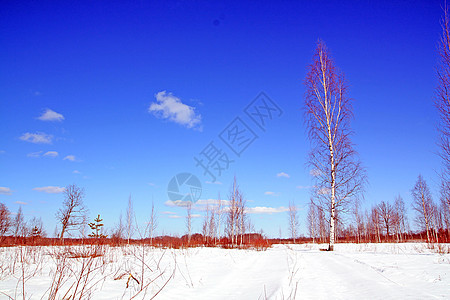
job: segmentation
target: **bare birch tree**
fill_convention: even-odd
[[[309,208],[307,217],[307,221],[308,225],[307,225],[310,237],[312,238],[312,242],[314,243],[315,242],[315,238],[318,231],[317,226],[318,228],[318,215],[316,206],[314,204],[313,200],[311,199],[309,204]]]
[[[129,244],[132,237],[134,233],[135,229],[133,223],[135,216],[133,208],[133,204],[131,198],[131,193],[128,200],[128,204],[126,212],[126,228],[127,240],[127,244]]]
[[[0,203],[0,243],[2,243],[11,225],[10,212],[6,205],[2,203]]]
[[[186,210],[187,214],[186,217],[186,228],[188,236],[188,244],[190,244],[192,231],[192,202],[190,201],[188,201],[186,206]]]
[[[377,208],[381,222],[382,223],[386,233],[386,239],[389,239],[390,235],[390,229],[394,226],[395,218],[395,211],[393,206],[388,202],[382,201],[377,207]]]
[[[444,11],[444,15],[441,21],[442,33],[438,48],[439,62],[437,69],[438,85],[436,90],[435,105],[439,113],[439,124],[438,128],[439,132],[439,139],[438,143],[439,147],[439,154],[443,163],[441,175],[441,201],[446,209],[450,212],[450,130],[450,17],[448,12],[448,8],[445,4]]]
[[[61,225],[61,230],[59,236],[60,240],[63,240],[65,235],[68,231],[78,229],[85,224],[87,212],[83,202],[84,194],[84,190],[76,185],[74,184],[66,187],[64,191],[65,198],[63,202],[63,207],[59,209],[56,215],[57,219]]]
[[[381,241],[381,233],[380,226],[381,228],[380,222],[381,218],[380,217],[379,211],[376,207],[372,207],[370,219],[369,218],[370,226],[371,234],[372,234],[376,242],[380,243]]]
[[[448,211],[445,203],[441,202],[441,207],[442,213],[443,223],[447,232],[447,235],[450,239],[450,212]]]
[[[158,222],[153,200],[152,199],[152,203],[150,216],[148,224],[148,230],[147,230],[150,236],[150,243],[152,246],[153,242],[154,234],[158,224]]]
[[[397,196],[394,203],[395,215],[396,219],[395,220],[395,229],[397,237],[397,241],[399,242],[403,240],[404,239],[404,235],[408,229],[409,225],[408,226],[407,214],[405,204],[401,196],[399,196],[401,195]]]
[[[416,221],[419,226],[426,231],[427,237],[427,242],[431,242],[431,221],[433,210],[433,204],[430,191],[426,182],[420,174],[416,183],[412,190],[413,204],[412,202],[413,208],[417,213]]]
[[[343,74],[336,67],[324,42],[319,40],[313,58],[313,62],[308,68],[308,72],[305,81],[306,90],[305,99],[305,118],[312,147],[309,158],[309,164],[315,171],[316,188],[314,192],[314,199],[317,205],[322,207],[328,216],[330,229],[329,234],[329,250],[333,250],[333,246],[335,242],[335,230],[337,210],[341,209],[362,191],[366,177],[365,172],[357,156],[350,138],[352,134],[350,127],[350,121],[353,117],[351,100],[347,95],[347,84]]]
[[[220,242],[221,234],[222,234],[221,229],[223,213],[223,206],[221,198],[219,192],[218,197],[218,203],[216,212],[217,220],[216,229],[217,227],[217,237],[219,240]]]
[[[353,219],[354,223],[355,221],[355,234],[357,243],[361,243],[362,234],[363,236],[364,226],[363,217],[360,210],[360,199],[355,199],[354,204],[352,209]]]
[[[202,226],[202,233],[205,244],[206,243],[208,239],[210,232],[210,209],[209,204],[207,201],[205,214]]]
[[[19,208],[15,216],[12,221],[12,228],[15,242],[17,242],[17,240],[20,236],[21,237],[25,236],[26,226],[21,206],[19,206]]]
[[[296,243],[296,238],[298,235],[298,229],[299,225],[298,214],[297,215],[298,210],[297,205],[296,207],[295,203],[290,201],[289,204],[288,210],[289,222],[289,231],[294,243]]]
[[[237,223],[238,233],[240,237],[240,245],[242,246],[243,242],[243,238],[246,232],[246,224],[247,220],[246,207],[246,201],[242,193],[240,192],[238,193],[237,204],[237,213],[238,211]]]
[[[237,185],[236,179],[235,177],[233,183],[229,198],[229,205],[227,213],[227,229],[228,235],[231,240],[231,244],[234,246],[236,244],[237,240],[237,228],[239,213],[238,198],[239,200],[240,194],[239,188]]]
[[[210,241],[214,239],[214,243],[215,241],[216,234],[217,228],[217,219],[216,221],[217,215],[217,208],[213,206],[211,210],[210,211],[209,223],[208,234]]]

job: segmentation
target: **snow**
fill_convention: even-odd
[[[265,251],[212,248],[164,249],[143,246],[104,247],[99,251],[104,255],[94,258],[81,258],[74,255],[96,250],[91,247],[21,247],[0,248],[0,299],[20,299],[24,288],[26,299],[50,299],[52,282],[54,288],[59,274],[63,275],[55,299],[62,299],[65,294],[81,296],[93,299],[131,299],[151,299],[155,294],[157,299],[367,299],[450,299],[450,254],[442,254],[425,244],[417,243],[399,244],[337,244],[333,252],[321,251],[326,245],[309,244],[295,245],[274,245]],[[75,292],[77,278],[81,279]],[[449,244],[441,246],[450,249]],[[25,282],[22,287],[22,275]]]

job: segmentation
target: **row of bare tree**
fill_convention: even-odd
[[[202,233],[205,243],[216,245],[219,241],[221,237],[226,236],[229,238],[232,247],[239,245],[243,245],[246,241],[246,237],[249,238],[251,237],[247,234],[255,231],[250,219],[246,211],[246,201],[242,192],[239,187],[235,177],[227,200],[221,200],[220,193],[216,201],[206,203],[204,218],[202,224]],[[192,216],[191,211],[192,207],[192,203],[187,203],[186,230],[190,238],[192,228]]]
[[[21,242],[22,239],[26,237],[30,237],[34,239],[47,236],[44,228],[43,223],[41,218],[33,217],[29,222],[25,221],[21,206],[18,210],[14,217],[11,217],[11,213],[5,204],[0,203],[0,243],[1,245],[9,232],[14,238],[14,243]]]
[[[361,211],[359,201],[355,201],[348,210],[350,217],[344,218],[340,212],[336,217],[335,236],[342,239],[351,240],[357,242],[374,242],[391,241],[402,242],[410,238],[412,233],[408,217],[407,208],[403,199],[401,196],[397,196],[393,202],[383,201],[369,210]],[[432,198],[428,185],[420,174],[412,190],[412,203],[411,207],[415,214],[413,219],[419,231],[425,234],[424,239],[428,242],[440,242],[440,237],[444,237],[446,241],[450,241],[450,215],[445,198],[441,198],[440,204],[435,203]],[[315,241],[323,243],[328,242],[329,230],[328,217],[326,217],[327,212],[323,210],[321,206],[317,206],[313,200],[310,201],[307,219],[307,225],[309,236]]]

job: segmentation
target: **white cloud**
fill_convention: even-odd
[[[45,153],[44,152],[43,156],[56,157],[59,155],[57,151],[49,151]]]
[[[0,194],[5,195],[10,195],[12,194],[12,190],[8,187],[0,187]]]
[[[149,182],[148,185],[154,187],[156,186],[156,184],[151,182]]]
[[[194,203],[196,204],[194,205],[201,206],[207,206],[205,205],[212,206],[218,206],[220,203],[222,206],[226,206],[230,205],[230,201],[221,199],[222,200],[214,199],[200,199]]]
[[[170,200],[166,200],[168,201],[164,202],[164,205],[171,207],[177,207],[175,206],[181,207],[185,207],[187,206],[187,202],[182,200],[178,200],[174,201]]]
[[[157,117],[170,120],[171,121],[187,127],[188,128],[196,128],[201,130],[201,115],[195,113],[195,108],[188,105],[182,103],[180,99],[172,94],[165,91],[161,91],[155,95],[157,101],[150,104],[148,111]]]
[[[19,201],[15,201],[16,204],[27,205],[28,203],[27,202]]]
[[[77,170],[75,170],[71,173],[76,174],[81,174],[81,172]]]
[[[162,214],[175,215],[177,214],[175,212],[167,211],[163,211]]]
[[[246,208],[246,212],[250,214],[268,214],[285,212],[289,210],[288,208],[284,207],[280,207],[276,208],[272,207],[248,207],[250,208]]]
[[[230,201],[229,200],[207,199],[200,199],[193,203],[192,208],[194,210],[200,211],[204,211],[206,208],[206,206],[213,207],[218,207],[220,202],[222,206],[225,210],[225,207],[230,205]],[[170,200],[168,200],[163,204],[170,207],[186,207],[188,202],[186,201],[178,200],[174,201]]]
[[[0,150],[0,154],[5,154],[7,152],[4,150]]]
[[[62,121],[65,119],[63,115],[56,112],[50,109],[46,109],[44,113],[40,116],[38,118],[39,120],[44,121]]]
[[[284,172],[279,172],[281,173],[276,173],[278,174],[275,176],[280,177],[290,178],[290,175]]]
[[[35,158],[40,157],[43,151],[37,151],[39,152],[35,152],[29,153],[28,152],[27,157],[30,157]]]
[[[54,194],[60,193],[64,192],[65,188],[63,187],[51,186],[47,186],[45,187],[41,187],[33,188],[33,190],[41,192],[49,193]]]
[[[271,191],[267,191],[263,194],[267,195],[271,195],[275,196],[278,194],[276,193]]]
[[[175,215],[169,215],[168,218],[174,219],[183,218],[181,216]]]
[[[39,132],[35,133],[31,133],[27,132],[28,133],[25,133],[21,136],[18,138],[21,140],[33,143],[40,143],[51,144],[52,142],[53,136],[45,133]]]
[[[295,187],[298,189],[309,189],[312,187],[310,186],[304,186],[300,185]]]
[[[67,156],[62,159],[64,160],[75,161],[76,159],[77,158],[73,155],[67,155]]]

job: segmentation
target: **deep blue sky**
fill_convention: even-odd
[[[100,212],[109,228],[125,213],[128,198],[131,193],[139,223],[147,218],[152,197],[159,215],[158,233],[184,234],[183,208],[167,206],[167,183],[179,172],[190,172],[198,176],[203,185],[202,199],[216,199],[219,192],[226,199],[235,174],[250,206],[275,212],[250,214],[257,230],[262,229],[271,236],[278,236],[279,228],[287,236],[287,216],[283,209],[293,199],[301,209],[301,231],[306,233],[305,212],[312,182],[306,163],[309,146],[302,114],[304,87],[302,83],[318,37],[325,41],[350,84],[350,95],[354,100],[354,142],[368,173],[369,184],[366,189],[364,206],[368,207],[383,200],[392,201],[399,193],[409,204],[410,190],[421,172],[431,187],[435,201],[438,196],[437,184],[436,129],[437,115],[432,103],[435,84],[436,47],[440,34],[441,1],[236,1],[232,3],[199,1],[91,1],[81,4],[77,1],[3,1],[0,5],[0,172],[0,200],[15,212],[21,204],[27,218],[41,216],[49,234],[53,234],[56,223],[54,216],[63,199],[63,195],[33,189],[45,187],[63,187],[73,182],[85,188],[87,205],[93,218]],[[218,135],[236,116],[245,117],[243,110],[262,90],[284,111],[281,116],[270,121],[265,132],[255,127],[259,138],[238,158],[222,145],[234,162],[215,184],[196,167],[193,158],[212,141],[219,143]],[[149,109],[151,103],[157,103],[156,94],[164,91],[170,99],[177,98],[201,120],[193,126],[155,116]],[[62,115],[64,119],[49,121],[37,119],[48,109]],[[35,143],[26,133],[52,135],[50,143]],[[202,221],[195,218],[194,229],[200,231]],[[285,172],[290,178],[276,176]]]

